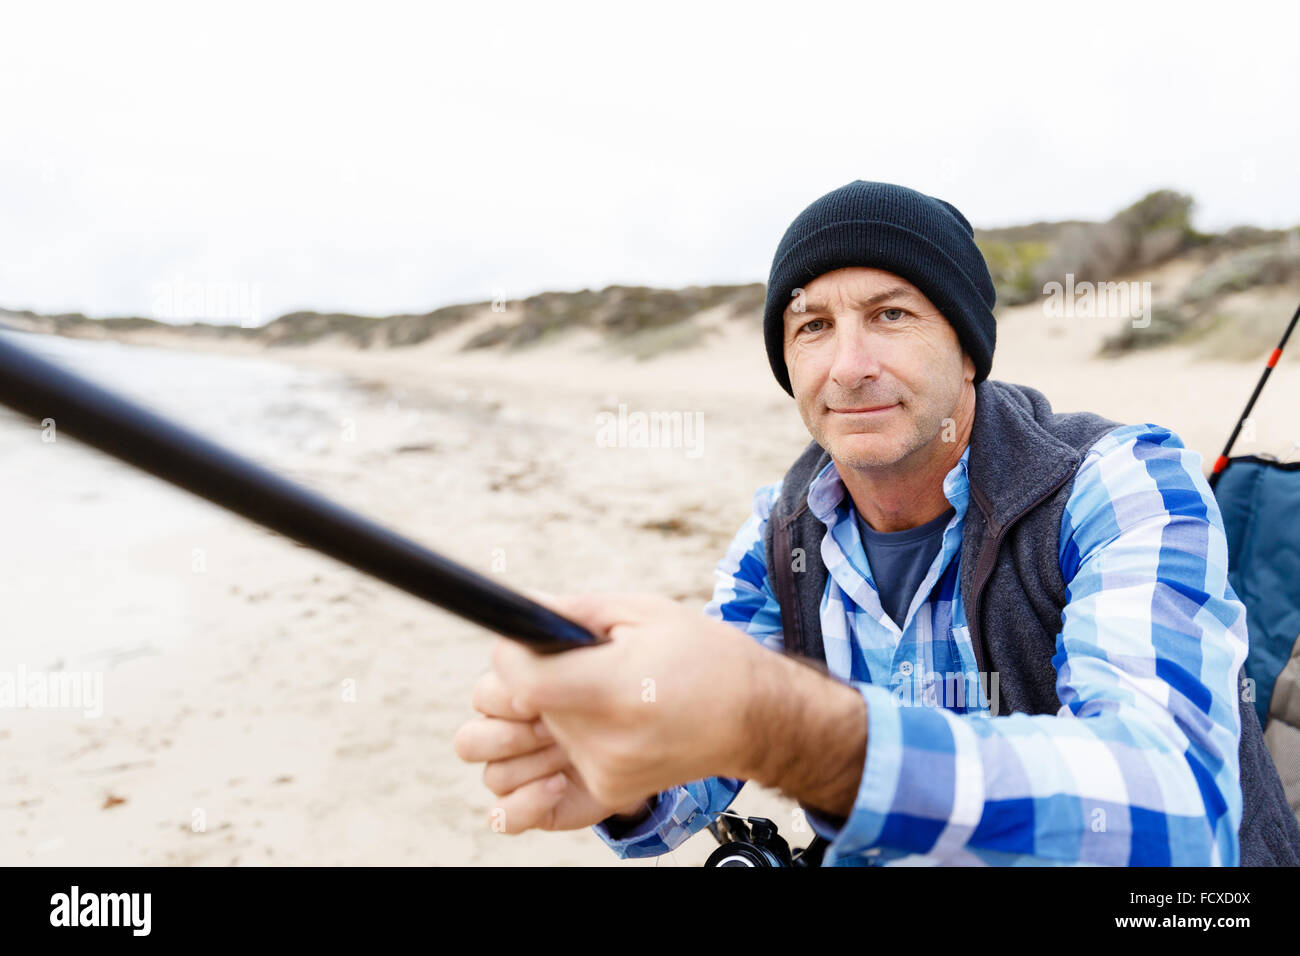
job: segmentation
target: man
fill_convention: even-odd
[[[705,827],[750,778],[797,798],[828,845],[823,865],[907,863],[1189,865],[1295,862],[1300,838],[1251,708],[1239,701],[1238,676],[1248,649],[1244,608],[1226,580],[1227,550],[1221,518],[1195,454],[1168,430],[1152,424],[1126,426],[1086,413],[1059,415],[1032,389],[988,380],[995,340],[993,285],[966,218],[951,204],[903,187],[859,180],[821,197],[795,219],[777,249],[768,285],[763,328],[776,380],[794,397],[814,441],[780,482],[757,491],[753,511],[718,568],[715,592],[704,617],[654,597],[551,598],[556,608],[609,640],[596,648],[544,658],[503,640],[473,698],[483,716],[462,728],[455,744],[462,759],[482,762],[508,832],[590,826],[622,857],[662,854]]]

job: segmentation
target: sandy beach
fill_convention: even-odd
[[[30,452],[39,429],[5,422],[0,449],[27,450],[23,469],[6,469],[0,491],[24,515],[0,565],[11,659],[0,666],[99,671],[103,676],[103,716],[39,708],[0,710],[0,864],[359,864],[612,865],[616,857],[588,831],[504,836],[490,828],[491,793],[450,748],[454,730],[470,716],[470,688],[488,664],[492,635],[61,439],[47,455]],[[553,592],[647,590],[702,607],[712,593],[712,568],[749,512],[754,488],[777,479],[809,438],[792,402],[771,378],[756,322],[701,316],[702,345],[647,361],[612,357],[595,341],[576,336],[520,352],[459,352],[474,323],[413,347],[363,350],[336,343],[258,351],[227,345],[232,357],[271,360],[310,373],[331,396],[302,440],[258,442],[256,422],[240,426],[250,445],[293,477],[510,586]],[[993,377],[1041,388],[1057,410],[1091,410],[1124,422],[1165,424],[1213,463],[1264,363],[1217,361],[1187,347],[1103,360],[1089,357],[1115,322],[1046,319],[1038,306],[1001,311]],[[1291,349],[1257,406],[1253,434],[1233,450],[1297,457],[1300,363]],[[623,412],[682,413],[697,427],[675,447],[607,447],[600,435]],[[791,804],[750,784],[735,806],[790,827]],[[698,866],[715,846],[706,832],[664,858],[622,865]],[[186,346],[180,337],[158,336],[153,345]],[[1290,312],[1276,314],[1279,335]]]

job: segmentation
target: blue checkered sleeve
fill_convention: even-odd
[[[733,624],[766,645],[778,649],[782,646],[779,606],[768,582],[764,549],[765,527],[780,488],[780,481],[755,492],[753,512],[741,527],[715,571],[715,588],[704,614]],[[596,825],[593,830],[621,858],[637,858],[661,855],[670,851],[707,826],[716,815],[729,807],[745,781],[732,778],[717,777],[691,782],[655,796],[650,816],[616,838],[608,821]]]
[[[1054,658],[1061,709],[1057,714],[960,714],[932,706],[904,706],[884,687],[856,683],[869,709],[865,766],[854,808],[829,849],[824,863],[852,862],[874,852],[884,861],[918,853],[931,862],[1135,865],[1238,865],[1242,804],[1238,760],[1240,729],[1236,681],[1247,651],[1245,609],[1227,581],[1227,547],[1220,511],[1200,468],[1201,458],[1169,430],[1149,425],[1123,426],[1102,437],[1081,463],[1063,517],[1058,551],[1068,592]]]

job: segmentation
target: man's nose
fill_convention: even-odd
[[[878,377],[880,370],[878,345],[871,336],[851,321],[842,320],[836,323],[835,352],[829,376],[841,389],[852,390],[864,379]]]

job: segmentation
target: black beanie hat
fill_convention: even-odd
[[[784,356],[784,313],[793,293],[824,273],[847,267],[874,267],[899,275],[918,287],[954,327],[962,347],[975,363],[977,385],[989,375],[995,343],[995,289],[985,260],[974,241],[972,226],[957,208],[944,201],[897,184],[857,180],[826,194],[807,207],[790,225],[777,248],[767,286],[764,331],[770,365],[780,385],[793,395]]]

